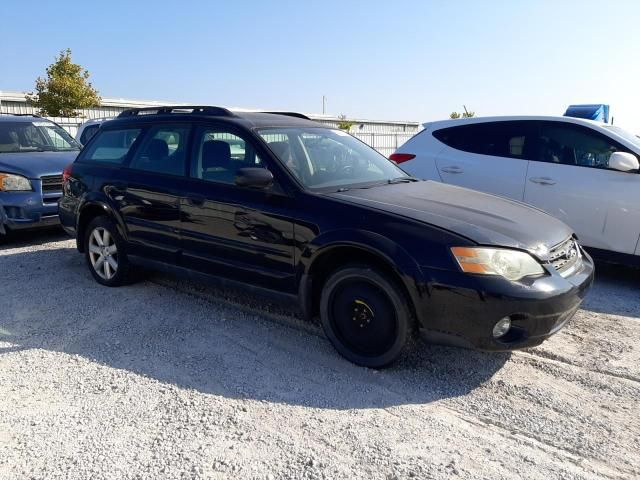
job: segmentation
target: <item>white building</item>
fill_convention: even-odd
[[[412,121],[393,121],[347,118],[346,121],[353,124],[350,133],[375,148],[387,157],[422,128],[420,123]],[[176,103],[160,101],[148,101],[103,97],[100,107],[85,109],[80,109],[81,117],[75,118],[50,118],[65,128],[74,136],[79,125],[88,119],[114,117],[126,109],[171,105]],[[36,109],[28,104],[25,92],[0,91],[0,113],[9,114],[36,114]],[[317,114],[306,114],[313,120],[336,128],[342,120],[336,116]]]

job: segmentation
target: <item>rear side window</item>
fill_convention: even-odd
[[[186,167],[187,150],[189,138],[190,126],[181,124],[179,125],[161,125],[150,129],[143,140],[141,145],[130,164],[130,168],[140,170],[171,175],[184,175]]]
[[[490,122],[456,126],[433,131],[433,134],[438,140],[455,149],[475,154],[532,160],[535,154],[535,121],[504,121],[502,122]]]
[[[99,133],[95,140],[89,147],[81,160],[92,162],[99,162],[117,164],[122,164],[125,160],[130,149],[142,130],[140,129],[122,129],[118,130],[104,130]]]

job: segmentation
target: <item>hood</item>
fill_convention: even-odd
[[[35,179],[45,175],[54,175],[61,174],[65,167],[74,161],[79,152],[77,151],[72,151],[68,152],[39,152],[17,153],[0,153],[0,172],[12,173],[24,176],[28,178]]]
[[[573,234],[572,230],[564,223],[536,208],[508,199],[464,188],[430,181],[386,185],[364,189],[357,189],[327,194],[332,197],[410,218],[454,232],[480,244],[525,249],[544,259],[547,249],[560,243]]]

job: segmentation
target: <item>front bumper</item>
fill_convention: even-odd
[[[563,277],[549,266],[547,275],[541,277],[524,279],[518,282],[512,282],[500,277],[470,275],[461,272],[424,270],[425,275],[431,279],[427,288],[428,294],[417,312],[421,323],[423,336],[429,341],[484,350],[504,351],[536,346],[565,326],[575,313],[593,282],[594,274],[594,263],[587,253],[583,253],[582,264],[569,276]],[[507,316],[511,318],[512,327],[505,336],[495,340],[492,333],[495,323]]]
[[[6,234],[8,230],[18,230],[53,226],[59,224],[58,209],[57,201],[44,201],[41,192],[37,191],[35,192],[0,192],[0,234]]]

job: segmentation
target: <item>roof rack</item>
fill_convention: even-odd
[[[187,106],[169,106],[149,107],[128,109],[122,112],[118,116],[118,118],[158,114],[200,114],[218,116],[226,116],[231,117],[235,116],[232,112],[225,108],[212,106],[197,106],[189,105]]]
[[[0,112],[0,115],[22,116],[30,116],[40,118],[42,118],[41,115],[33,113],[34,114],[28,113],[16,113],[4,112]]]
[[[265,111],[263,112],[258,112],[260,113],[273,114],[277,115],[281,115],[304,119],[308,120],[312,120],[309,117],[301,113],[293,112],[273,111]]]

